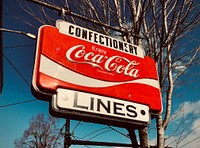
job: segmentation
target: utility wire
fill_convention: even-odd
[[[1,32],[2,31],[13,33],[21,34],[26,36],[30,38],[35,40],[36,38],[37,37],[33,34],[26,32],[14,30],[2,28],[0,28]],[[2,53],[2,55],[13,68],[19,75],[29,87],[31,87],[31,83],[30,85],[29,83],[25,78],[20,72],[8,58]],[[31,102],[38,101],[35,99],[32,99],[24,101],[8,104],[0,106],[0,108],[8,107],[17,105]]]
[[[60,7],[53,5],[50,4],[39,0],[27,0],[25,1],[29,1],[31,2],[45,7],[56,11],[59,13],[61,13],[62,16],[66,16],[64,15],[67,14],[73,17],[75,17],[79,19],[87,21],[91,23],[98,24],[96,25],[102,26],[109,29],[120,32],[125,34],[130,33],[131,33],[132,36],[143,39],[142,37],[131,32],[128,32],[127,30],[114,27],[109,25],[93,19],[73,12],[66,8],[66,10],[64,7]]]
[[[38,100],[36,99],[33,99],[29,100],[19,102],[13,103],[12,103],[0,106],[0,108],[11,107],[9,106],[14,106],[26,103],[28,103],[33,102]]]
[[[28,44],[26,45],[18,45],[8,46],[4,46],[3,49],[4,49],[7,48],[5,49],[12,48],[19,48],[24,47],[35,46],[35,44]]]
[[[107,126],[112,129],[112,130],[116,132],[129,139],[131,138],[128,136],[128,135],[121,132],[113,127],[109,125]]]
[[[6,56],[2,53],[3,56],[13,68],[20,76],[25,82],[30,88],[31,86],[29,83],[23,76],[19,71],[12,63]],[[21,104],[33,102],[38,100],[34,99],[31,99],[29,100],[24,101],[13,103],[12,103],[0,106],[0,108],[10,107],[11,106],[15,106]]]
[[[197,140],[200,138],[200,136],[199,136],[194,139],[188,142],[181,146],[179,147],[181,148]]]
[[[108,130],[103,131],[99,133],[88,139],[86,140],[89,141],[99,136],[108,132],[112,131],[112,129],[108,129]]]
[[[13,68],[19,75],[29,87],[31,87],[31,83],[30,85],[29,83],[20,72],[12,63],[6,56],[6,54],[5,56],[2,52],[2,55]],[[24,101],[13,103],[12,103],[0,106],[0,108],[11,107],[9,106],[14,106],[26,103],[28,103],[33,102],[38,100],[36,99],[32,99]]]
[[[103,130],[108,129],[108,127],[105,127],[98,129],[82,137],[81,139],[83,139],[92,135],[98,132]]]
[[[63,129],[65,126],[65,124],[64,124],[58,133],[58,134],[55,141],[54,140],[53,148],[55,148],[57,142],[61,134]]]
[[[20,72],[12,63],[6,56],[2,53],[3,56],[13,68],[19,75],[29,87],[31,87],[31,83],[30,85],[29,83]]]
[[[80,125],[82,121],[79,121],[74,128],[71,133],[74,134],[76,128]]]
[[[0,28],[1,31],[9,32],[14,33],[21,34],[26,36],[32,39],[36,39],[36,36],[33,34],[27,32],[12,30],[10,29]],[[8,62],[13,68],[20,76],[25,82],[30,88],[31,86],[29,83],[20,72],[12,63],[2,52],[2,55]],[[11,107],[9,106],[14,106],[26,103],[28,103],[33,102],[38,100],[34,99],[31,99],[29,100],[24,101],[13,103],[7,104],[5,105],[1,105],[0,108]],[[6,48],[13,48],[13,47],[3,47]],[[5,3],[7,6],[7,4],[4,0],[3,3]],[[17,47],[14,48],[16,48],[19,47],[18,45]],[[21,47],[22,47],[21,45],[20,48]]]

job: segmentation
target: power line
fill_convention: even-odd
[[[76,128],[80,125],[82,121],[79,121],[76,125],[72,131],[72,135],[73,134]]]
[[[181,148],[197,140],[200,138],[200,136],[199,136],[194,139],[188,142],[181,146],[179,147]]]
[[[12,63],[7,57],[5,57],[7,56],[2,53],[3,56],[8,62],[12,67],[19,75],[29,87],[31,87],[31,83],[30,85],[29,83],[20,72]],[[24,101],[13,103],[12,103],[0,106],[0,108],[11,107],[9,106],[14,106],[26,103],[28,103],[33,102],[38,100],[36,99],[32,99]]]
[[[122,29],[111,26],[107,24],[101,22],[94,19],[90,18],[87,17],[73,12],[66,8],[62,7],[60,7],[53,5],[50,4],[39,0],[26,0],[31,2],[45,7],[56,11],[59,13],[61,13],[61,15],[63,15],[67,14],[73,17],[77,17],[76,18],[84,20],[94,24],[96,24],[103,27],[116,31],[126,34],[129,33],[131,33],[132,36],[143,39],[143,38],[138,35],[135,34],[126,30],[123,27]]]
[[[28,103],[33,102],[38,100],[36,99],[33,99],[29,100],[19,102],[13,103],[12,103],[0,106],[0,108],[11,107],[9,106],[14,106],[26,103]]]
[[[63,129],[65,126],[65,124],[64,124],[58,133],[58,134],[55,141],[54,140],[53,148],[55,148],[57,142],[61,134]]]
[[[3,56],[13,68],[19,75],[29,87],[31,87],[31,83],[30,85],[29,83],[20,72],[12,63],[6,56],[2,53]]]
[[[0,95],[2,93],[3,83],[3,67],[2,52],[2,48],[3,42],[2,44],[3,40],[2,36],[3,36],[1,31],[0,36]],[[1,17],[0,22],[0,27],[4,26],[3,25],[3,21],[2,23],[3,18],[2,15],[3,17],[2,13],[3,15],[2,10],[2,0],[0,3],[0,19]]]
[[[99,133],[88,139],[86,140],[89,141],[99,136],[108,132],[112,131],[112,129],[107,129],[109,130],[105,130]]]
[[[0,30],[3,31],[12,33],[21,34],[26,36],[32,39],[36,39],[36,36],[33,34],[26,32],[14,30],[2,28],[2,26],[0,26]],[[12,67],[19,75],[30,88],[32,86],[29,83],[20,72],[14,65],[7,57],[7,56],[2,53],[1,54],[7,61]],[[31,99],[29,100],[24,101],[13,103],[8,104],[4,105],[1,105],[0,108],[11,107],[9,106],[14,106],[26,103],[28,103],[33,102],[38,100],[34,99]],[[3,47],[6,48],[16,48],[28,46],[34,46],[32,45],[21,45],[17,46],[13,46]],[[4,1],[3,1],[4,3],[6,2]],[[7,3],[6,4],[7,6]]]
[[[128,135],[121,132],[113,127],[109,125],[107,126],[112,129],[114,131],[122,135],[122,136],[126,136],[125,137],[130,139],[130,137]]]
[[[96,133],[101,131],[105,131],[106,130],[107,132],[108,128],[109,127],[104,127],[99,129],[98,129],[82,137],[81,139],[83,139],[92,135]],[[94,136],[93,135],[93,137],[94,137]],[[91,138],[90,137],[90,139],[91,139]]]
[[[31,87],[31,83],[30,85],[29,83],[20,72],[12,63],[6,56],[2,53],[3,56],[13,68],[20,76],[25,82],[29,87]],[[12,103],[0,106],[0,108],[11,107],[9,106],[14,106],[26,103],[28,103],[33,102],[38,100],[36,99],[32,99],[24,101],[13,103]]]
[[[28,44],[26,45],[16,45],[10,46],[6,46],[2,47],[5,49],[6,47],[7,49],[10,48],[19,48],[24,47],[35,46],[35,44]]]

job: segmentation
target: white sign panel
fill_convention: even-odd
[[[56,26],[59,30],[60,33],[64,34],[77,38],[87,41],[103,46],[116,50],[122,51],[133,55],[142,58],[144,58],[144,50],[138,46],[133,44],[128,43],[111,37],[85,28],[66,22],[62,20],[57,20],[56,25]]]
[[[150,119],[149,111],[149,107],[147,106],[131,102],[112,98],[86,93],[75,91],[64,89],[58,89],[57,92],[56,100],[55,104],[58,109],[62,109],[85,112],[95,114],[118,118],[131,120],[143,122],[148,124]]]

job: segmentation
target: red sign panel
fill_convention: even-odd
[[[162,109],[162,105],[156,66],[154,60],[147,56],[143,56],[141,50],[136,46],[130,45],[123,42],[119,42],[116,40],[107,39],[108,37],[92,32],[92,33],[81,30],[81,28],[77,29],[76,26],[68,25],[68,33],[59,32],[59,29],[51,26],[44,26],[40,28],[38,39],[36,56],[33,79],[33,86],[37,91],[48,94],[54,94],[58,88],[70,89],[99,95],[112,97],[118,99],[129,101],[141,104],[148,105],[151,113],[160,113]]]

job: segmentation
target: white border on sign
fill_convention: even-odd
[[[81,39],[83,39],[83,38],[80,32],[80,34],[76,35],[76,33],[72,34],[69,33],[69,28],[72,27],[73,27],[73,29],[79,28],[81,32],[83,29],[86,33],[87,31],[87,37],[85,36],[84,40],[86,40],[95,44],[96,44],[116,50],[142,58],[144,58],[144,50],[140,47],[136,45],[125,42],[112,37],[107,36],[103,34],[91,30],[75,25],[70,23],[62,20],[57,20],[56,22],[56,26],[59,30],[60,33],[75,37]],[[120,46],[121,44],[124,48],[124,51],[120,50],[119,47],[119,43],[121,43]],[[128,51],[129,46],[130,48],[131,46],[132,52],[131,54],[129,49]],[[116,45],[116,48],[114,48],[114,45]],[[126,50],[127,48],[127,51]]]
[[[115,117],[125,119],[142,122],[149,123],[150,119],[149,108],[148,106],[123,100],[116,99],[109,97],[101,96],[93,94],[75,91],[64,89],[59,88],[58,90],[57,88],[57,96],[56,106],[61,109],[65,109],[72,110],[81,111],[95,114],[108,116],[111,117]]]

